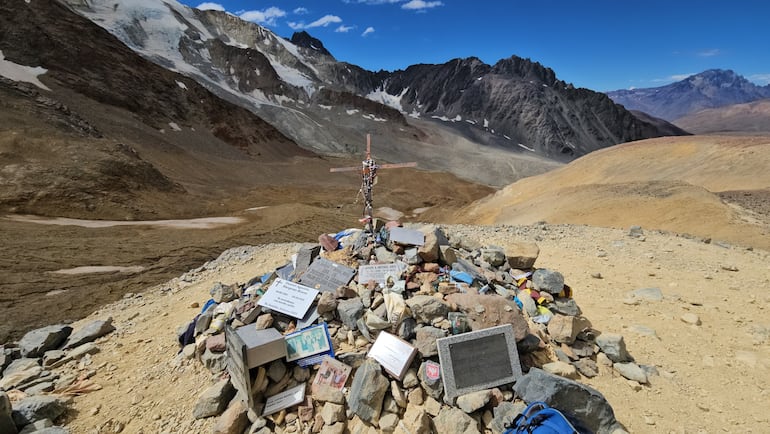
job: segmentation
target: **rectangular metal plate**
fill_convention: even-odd
[[[308,287],[327,292],[334,292],[338,287],[347,285],[356,273],[356,270],[319,257],[314,260],[300,278],[299,283]]]
[[[472,392],[515,382],[522,374],[512,324],[506,324],[495,327],[438,339],[437,343],[445,391],[447,397],[451,400],[458,396]]]
[[[399,262],[394,262],[396,263],[371,265],[363,265],[358,268],[358,283],[365,284],[372,280],[380,284],[385,284],[387,275],[392,275],[396,276],[394,280],[399,280],[398,276],[407,268],[406,264]]]
[[[389,234],[389,240],[396,243],[409,245],[422,246],[425,241],[425,237],[423,233],[417,230],[409,229],[401,227],[395,227],[390,229]]]

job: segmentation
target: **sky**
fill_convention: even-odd
[[[662,86],[709,69],[730,69],[759,85],[770,85],[770,2],[762,0],[638,0],[473,0],[220,0],[216,1],[180,0],[184,4],[201,9],[222,10],[266,27],[278,35],[289,38],[295,31],[304,30],[321,41],[337,60],[348,62],[372,71],[404,69],[418,63],[444,63],[455,58],[477,57],[489,65],[513,55],[530,59],[554,70],[558,78],[574,85],[598,91]]]

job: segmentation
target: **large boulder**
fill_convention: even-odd
[[[577,425],[597,434],[608,434],[622,427],[615,417],[613,409],[601,393],[594,389],[577,382],[551,374],[537,368],[531,368],[529,372],[517,381],[514,386],[514,392],[526,402],[542,401],[561,411]]]
[[[350,391],[348,399],[348,403],[350,410],[362,420],[371,424],[375,424],[378,422],[382,409],[383,400],[390,384],[386,378],[382,375],[380,364],[371,359],[367,359],[357,370],[350,387]]]
[[[64,349],[74,348],[86,343],[91,342],[115,330],[115,328],[112,324],[113,319],[110,317],[105,320],[97,320],[88,324],[71,334],[64,345]]]
[[[31,358],[40,357],[48,350],[58,349],[71,333],[73,329],[69,326],[65,325],[53,325],[33,330],[25,334],[19,342],[19,346],[22,356]]]
[[[467,318],[472,330],[476,331],[505,324],[512,324],[514,331],[515,339],[518,341],[524,339],[529,332],[529,327],[524,317],[521,312],[512,301],[496,294],[488,295],[482,295],[466,293],[456,293],[447,295],[446,299],[448,303],[456,305],[460,311],[466,314]]]

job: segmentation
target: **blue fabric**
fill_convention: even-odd
[[[452,270],[451,272],[450,270],[450,276],[454,281],[458,281],[463,282],[468,284],[472,284],[473,280],[473,278],[469,273],[465,272],[456,271]]]
[[[504,434],[517,434],[521,433],[536,434],[578,434],[577,430],[564,414],[558,410],[550,407],[545,402],[533,402],[513,421],[514,426],[504,432]],[[579,433],[583,434],[585,431]]]

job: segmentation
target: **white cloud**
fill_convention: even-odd
[[[340,17],[333,15],[325,15],[325,16],[309,24],[305,24],[304,22],[291,22],[287,23],[291,28],[295,30],[312,28],[319,27],[326,27],[330,24],[341,23],[342,19]]]
[[[390,4],[399,3],[404,0],[343,0],[344,3],[349,3],[347,4],[354,3],[372,5],[386,4]]]
[[[340,25],[336,30],[335,28],[335,32],[342,33],[346,33],[355,28],[355,26],[350,26]]]
[[[713,57],[718,55],[721,54],[720,50],[716,48],[715,49],[711,49],[700,52],[697,55],[700,57]]]
[[[365,36],[364,37],[370,34],[375,32],[375,30],[374,28],[370,26],[371,27],[367,27],[364,32],[363,32],[361,36]]]
[[[417,11],[428,9],[439,6],[443,6],[443,2],[439,1],[412,0],[402,5],[402,9],[413,10],[419,10]]]
[[[299,15],[307,14],[309,12],[307,8],[303,7],[298,7],[292,11],[294,12],[292,13]]]
[[[225,11],[225,8],[221,4],[209,2],[205,2],[200,4],[196,7],[196,8],[200,10],[208,10]]]
[[[749,75],[749,80],[761,85],[765,85],[770,84],[770,74],[754,74],[750,76]]]
[[[244,20],[254,22],[263,25],[275,26],[277,23],[276,19],[286,16],[286,12],[283,10],[276,7],[270,7],[261,11],[257,10],[239,12],[239,17]]]

